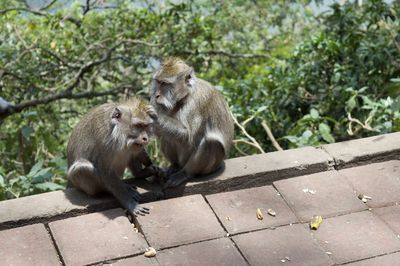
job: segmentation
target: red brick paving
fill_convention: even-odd
[[[358,194],[364,194],[373,198],[366,202],[367,205],[371,207],[378,207],[383,206],[397,202],[400,202],[400,160],[394,160],[385,162],[372,164],[341,170],[340,173],[346,176],[351,183]]]
[[[332,265],[333,263],[325,252],[317,243],[305,229],[303,225],[297,224],[277,228],[273,230],[268,229],[239,235],[232,237],[237,245],[251,265],[302,265],[306,266],[319,265]]]
[[[400,264],[400,252],[396,253],[394,253],[386,255],[376,257],[369,259],[356,262],[347,264],[345,265],[349,266],[388,266],[392,265],[395,266]]]
[[[0,203],[0,265],[83,265],[87,264],[122,265],[246,265],[248,261],[252,265],[328,265],[346,263],[350,265],[400,265],[400,206],[396,205],[400,198],[400,165],[399,142],[393,141],[399,139],[400,132],[358,141],[327,145],[324,149],[306,148],[288,152],[234,159],[227,163],[226,173],[212,180],[198,181],[199,185],[195,187],[187,185],[185,193],[203,192],[206,196],[196,195],[144,204],[152,210],[149,215],[137,219],[141,232],[137,234],[121,209],[112,210],[62,219],[60,215],[92,210],[97,207],[105,209],[110,208],[109,201],[86,199],[71,193],[59,191],[52,194],[31,197]],[[335,171],[321,172],[274,182],[277,191],[271,186],[262,186],[280,178],[328,170],[333,156],[337,162],[335,167],[344,168],[369,160],[393,160]],[[308,221],[315,214],[324,216],[324,221],[316,232],[309,229]],[[143,253],[150,244],[158,250],[155,258],[144,258]],[[356,197],[361,192],[373,199],[365,203]],[[256,208],[261,208],[265,220],[257,220]],[[276,218],[266,214],[269,207],[276,212]],[[49,223],[50,235],[44,224],[49,222],[49,216],[54,221]],[[56,199],[56,203],[49,203],[48,198]],[[212,195],[208,194],[222,191],[232,191]],[[35,222],[40,223],[26,226],[21,225]],[[298,218],[305,223],[299,225]]]
[[[138,256],[119,260],[117,261],[113,260],[106,263],[103,265],[122,266],[156,266],[160,265],[155,257],[149,258],[146,257],[142,255],[138,255]]]
[[[43,224],[35,224],[32,225],[16,228],[0,232],[0,265],[61,265],[57,255],[56,251],[52,243],[49,235]]]
[[[193,195],[179,198],[149,203],[142,205],[150,208],[150,215],[142,216],[138,217],[138,221],[145,236],[150,244],[156,248],[165,248],[205,240],[221,237],[226,234],[209,206],[201,195]]]
[[[388,226],[373,214],[367,211],[349,214],[342,216],[325,219],[319,229],[313,233],[314,236],[326,251],[331,252],[333,260],[337,263],[344,263],[376,256],[397,251],[400,251],[400,240]]]
[[[62,220],[50,223],[49,226],[66,265],[80,265],[94,263],[140,253],[143,253],[148,246],[142,235],[134,232],[133,227],[121,209],[113,209],[107,211],[90,214]]]
[[[161,251],[157,256],[158,259],[161,265],[169,266],[178,265],[203,266],[215,265],[238,266],[245,266],[247,264],[233,243],[229,238],[221,238],[219,239],[213,240],[187,245],[178,247]]]
[[[367,207],[362,201],[358,199],[351,185],[347,179],[336,171],[327,171],[310,175],[297,177],[280,181],[274,182],[274,185],[282,195],[289,205],[301,220],[303,222],[308,222],[313,215],[320,215],[324,217],[338,215],[367,209]]]
[[[272,186],[263,186],[265,187],[254,188],[210,195],[206,197],[211,206],[219,217],[224,226],[230,234],[248,231],[293,223],[298,222],[298,220],[279,194]],[[260,220],[256,218],[256,211],[259,207],[263,213],[264,219]],[[276,213],[275,217],[268,215],[268,209],[273,209]]]
[[[389,226],[400,238],[400,208],[399,204],[394,206],[386,207],[375,209],[372,212],[389,225]]]

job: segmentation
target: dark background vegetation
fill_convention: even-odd
[[[179,56],[195,67],[199,76],[213,83],[225,96],[236,119],[235,147],[231,153],[231,157],[312,145],[318,145],[391,132],[400,131],[400,2],[379,0],[363,1],[265,1],[119,1],[95,0],[75,1],[51,0],[23,1],[0,1],[0,96],[14,105],[1,117],[0,132],[0,200],[64,188],[66,169],[65,151],[69,134],[81,115],[93,106],[109,101],[121,101],[137,94],[147,98],[151,74],[164,57]],[[154,161],[164,162],[154,141],[148,148]]]

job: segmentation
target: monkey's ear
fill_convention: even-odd
[[[117,107],[113,110],[112,117],[114,119],[118,119],[120,118],[122,114],[121,110]]]
[[[192,87],[195,83],[195,78],[194,71],[192,68],[188,73],[187,75],[186,73],[185,81],[187,85]]]

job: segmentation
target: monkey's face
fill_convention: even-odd
[[[112,133],[112,137],[119,140],[119,142],[124,142],[125,147],[134,151],[141,150],[144,146],[148,144],[149,140],[149,136],[151,133],[153,121],[151,115],[154,111],[150,106],[146,111],[142,110],[137,110],[124,106],[119,106],[114,109],[112,116],[112,122],[113,128]]]
[[[160,77],[156,74],[153,80],[152,90],[151,101],[154,105],[162,108],[168,110],[172,110],[178,103],[189,95],[194,84],[194,75],[192,69],[191,71],[182,73],[173,77],[163,78]]]

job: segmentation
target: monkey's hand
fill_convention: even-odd
[[[146,112],[153,120],[157,121],[158,117],[157,113],[153,106],[149,105],[148,105],[146,109]]]
[[[138,202],[140,198],[140,195],[138,191],[134,188],[128,185],[126,185],[130,198],[126,204],[125,205],[127,212],[131,217],[132,218],[139,215],[145,216],[143,215],[149,214],[149,209],[145,207],[140,206]]]
[[[164,185],[163,189],[169,188],[176,187],[182,184],[186,181],[190,179],[189,178],[184,172],[180,171],[176,172],[176,173],[169,176],[168,179]]]

